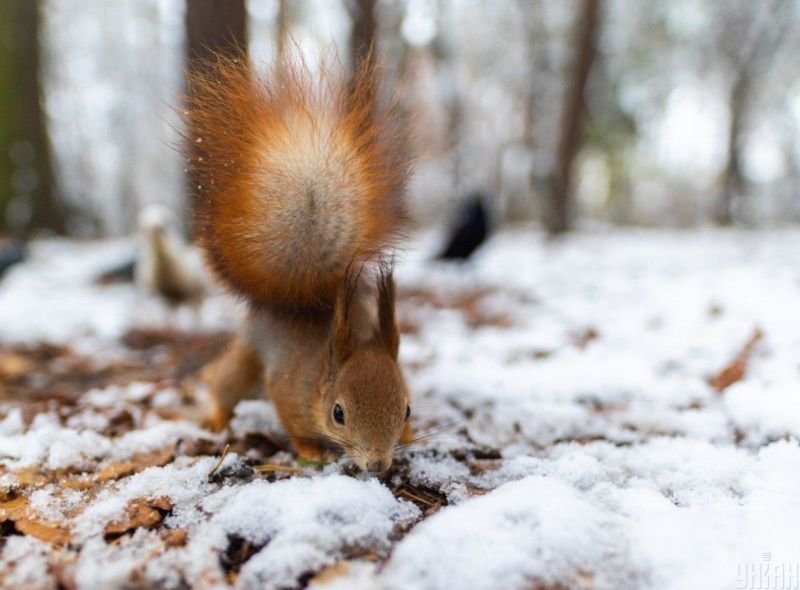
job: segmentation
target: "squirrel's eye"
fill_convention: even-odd
[[[340,425],[344,425],[345,419],[344,411],[340,404],[336,403],[333,409],[333,418],[336,423]]]
[[[408,420],[411,414],[410,405],[407,405],[405,416],[405,420]]]

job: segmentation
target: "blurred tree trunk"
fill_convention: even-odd
[[[747,120],[754,107],[753,102],[760,83],[769,73],[773,57],[785,39],[792,21],[791,17],[792,3],[786,0],[773,0],[769,2],[745,4],[746,9],[738,12],[720,7],[722,11],[718,42],[723,56],[729,61],[732,72],[732,81],[729,87],[728,97],[729,117],[726,165],[723,174],[721,191],[714,213],[715,221],[723,226],[736,222],[736,203],[748,193],[748,182],[743,169],[743,137],[746,131]]]
[[[24,232],[37,227],[64,234],[66,222],[63,204],[57,194],[52,168],[51,151],[45,115],[42,106],[40,79],[40,65],[41,53],[39,41],[40,19],[40,2],[33,0],[1,0],[0,5],[0,230],[18,229]]]
[[[207,59],[218,53],[230,55],[247,49],[247,16],[245,0],[186,0],[186,35],[187,58],[191,69],[195,60]]]
[[[278,8],[277,25],[275,34],[276,52],[279,60],[284,58],[289,40],[289,8],[288,4],[289,0],[279,0]]]
[[[463,140],[464,106],[462,102],[458,76],[458,51],[456,39],[454,11],[451,0],[438,0],[437,34],[432,43],[432,53],[436,63],[436,72],[439,83],[439,90],[447,112],[446,148],[452,155],[452,174],[453,197],[457,198],[464,189],[463,159]]]
[[[525,27],[525,59],[528,65],[528,71],[525,77],[525,88],[523,98],[524,104],[522,138],[523,145],[532,152],[536,146],[536,114],[544,96],[543,87],[540,78],[542,73],[548,73],[552,71],[552,53],[548,44],[548,32],[540,15],[543,9],[543,0],[517,0],[517,6]]]
[[[741,152],[744,119],[748,108],[751,84],[751,77],[747,68],[743,68],[738,72],[730,94],[729,101],[730,116],[728,128],[727,161],[724,172],[722,191],[716,214],[716,222],[722,225],[731,225],[734,220],[734,206],[736,199],[744,193],[746,186],[746,181],[742,169],[742,156]]]
[[[575,159],[579,152],[583,141],[583,123],[586,110],[585,101],[585,93],[589,77],[597,52],[597,42],[600,26],[600,10],[601,0],[583,0],[581,13],[578,17],[574,43],[575,53],[573,66],[570,72],[562,112],[558,145],[554,170],[550,180],[549,201],[544,208],[544,220],[546,228],[551,235],[562,233],[570,229],[572,221],[572,211],[573,189],[572,174]]]
[[[203,60],[211,59],[216,55],[235,56],[247,52],[247,13],[245,0],[186,0],[186,71],[188,76],[202,66]],[[196,157],[190,154],[195,146],[192,142],[189,147],[190,156],[186,168],[187,175],[188,193],[193,194],[195,188],[193,163]],[[189,114],[187,137],[195,138]],[[192,219],[190,199],[183,219]],[[187,96],[192,94],[191,84],[187,84]]]
[[[349,0],[347,5],[352,21],[352,28],[350,38],[350,63],[353,70],[359,67],[365,59],[369,59],[369,67],[374,66],[377,39],[376,0]]]

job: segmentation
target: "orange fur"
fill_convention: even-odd
[[[228,423],[232,415],[234,407],[238,402],[263,386],[263,367],[257,350],[240,338],[235,338],[228,347],[226,351],[209,366],[205,372],[209,381],[212,394],[211,399],[213,406],[206,420],[206,426],[216,431],[222,430]]]
[[[412,437],[408,423],[409,395],[397,360],[399,337],[394,311],[395,293],[390,264],[381,263],[383,252],[394,245],[406,220],[404,189],[409,171],[406,127],[395,109],[377,104],[377,82],[368,59],[350,82],[332,59],[325,62],[316,78],[301,61],[282,60],[261,77],[245,58],[219,58],[190,79],[187,123],[198,219],[198,238],[212,267],[228,286],[251,304],[250,314],[236,341],[211,371],[211,425],[219,429],[227,423],[234,405],[262,379],[291,442],[301,456],[318,459],[332,446],[345,451],[360,468],[377,474],[389,468],[397,443]]]
[[[316,77],[300,59],[285,58],[261,76],[245,57],[219,57],[190,78],[187,119],[190,136],[187,141],[193,176],[199,240],[213,269],[232,290],[256,306],[288,311],[331,309],[338,285],[349,263],[374,259],[381,251],[393,246],[407,218],[403,192],[410,171],[406,127],[396,108],[378,105],[375,74],[364,66],[349,83],[335,59],[325,61]]]

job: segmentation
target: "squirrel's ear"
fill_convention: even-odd
[[[399,352],[399,332],[395,317],[395,285],[393,277],[393,262],[381,261],[377,280],[378,300],[378,340],[388,353],[396,360]]]
[[[361,264],[356,268],[352,262],[348,267],[338,289],[335,303],[333,321],[329,341],[328,369],[329,377],[333,377],[337,370],[352,353],[355,348],[355,332],[350,312],[362,270]]]

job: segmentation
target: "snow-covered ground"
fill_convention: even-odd
[[[40,243],[33,249],[33,258],[0,281],[0,516],[0,581],[9,588],[219,587],[280,588],[308,585],[323,588],[797,588],[800,581],[800,231],[586,232],[550,244],[532,229],[497,234],[469,264],[455,267],[429,261],[436,241],[428,236],[403,258],[398,274],[403,359],[414,398],[413,419],[418,432],[432,431],[426,443],[403,454],[383,481],[353,473],[344,459],[321,468],[299,466],[279,443],[280,427],[268,401],[242,401],[228,434],[215,435],[195,425],[206,395],[197,375],[88,386],[66,405],[18,400],[4,390],[3,375],[28,361],[18,351],[42,341],[63,346],[101,368],[132,361],[124,336],[133,328],[189,333],[232,329],[239,311],[224,295],[214,294],[199,308],[170,309],[127,285],[94,286],[95,274],[125,258],[131,243]],[[718,393],[707,381],[731,363],[758,330],[763,334],[747,360],[745,377]],[[281,470],[253,473],[252,465],[279,465]],[[233,450],[217,465],[226,441]]]

